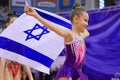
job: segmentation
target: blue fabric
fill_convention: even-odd
[[[113,6],[115,7],[110,7],[102,9],[90,10],[88,10],[89,15],[90,19],[89,22],[88,31],[90,32],[90,36],[85,40],[86,42],[87,47],[87,51],[84,66],[84,71],[88,76],[90,80],[120,80],[120,6]],[[64,13],[60,14],[59,15],[63,16],[68,19],[69,19],[69,11],[68,13]]]
[[[13,52],[20,55],[25,56],[30,59],[33,59],[34,61],[38,61],[37,62],[42,64],[49,68],[54,60],[53,60],[50,58],[32,49],[19,43],[9,39],[2,37],[0,37],[0,41],[3,43],[0,44],[0,48]],[[34,53],[34,57],[33,55]],[[5,43],[7,44],[4,44]]]
[[[71,29],[72,28],[70,23],[68,23],[60,19],[47,14],[48,13],[39,12],[41,11],[36,10],[38,14],[45,18],[46,19],[52,22],[56,23],[69,29]]]

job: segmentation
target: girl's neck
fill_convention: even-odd
[[[73,25],[72,30],[73,33],[77,35],[80,35],[81,30],[80,32],[78,29],[74,26],[76,25]]]

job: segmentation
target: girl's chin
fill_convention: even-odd
[[[78,30],[83,33],[84,33],[84,32],[86,29],[87,28],[82,28]]]

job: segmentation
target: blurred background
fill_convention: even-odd
[[[68,19],[69,19],[69,15],[71,11],[72,7],[72,6],[75,2],[79,2],[88,12],[90,17],[89,23],[88,30],[90,33],[90,37],[87,38],[86,41],[87,50],[86,57],[84,65],[83,70],[88,76],[90,80],[120,80],[120,36],[120,0],[28,0],[29,5],[42,9],[49,11],[62,16]],[[5,22],[8,16],[8,13],[12,12],[13,13],[18,16],[19,16],[23,13],[23,9],[25,5],[25,0],[0,0],[0,32],[2,32],[5,27]],[[31,69],[35,80],[54,80],[54,78],[61,65],[62,65],[65,59],[65,52],[63,49],[63,51],[60,55],[51,66],[51,74],[49,75],[42,73],[33,69]]]
[[[120,4],[120,0],[28,0],[29,4],[29,5],[43,9],[51,12],[58,13],[69,11],[71,11],[71,9],[72,5],[76,2],[80,2],[82,6],[84,6],[85,9],[89,9],[102,8],[106,7],[111,6],[119,5]],[[4,27],[4,22],[7,18],[7,13],[9,12],[13,12],[17,15],[19,16],[19,15],[23,13],[23,8],[25,5],[25,0],[0,0],[0,25],[1,23],[0,28]],[[0,30],[1,32],[1,28]]]

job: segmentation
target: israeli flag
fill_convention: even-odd
[[[19,62],[19,63],[27,65],[35,69],[45,73],[49,74],[49,69],[51,65],[57,57],[60,54],[64,47],[64,42],[63,38],[62,38],[53,32],[48,29],[36,19],[34,17],[27,15],[25,13],[21,15],[17,20],[1,33],[0,38],[0,57],[6,58],[11,60]],[[42,10],[35,8],[38,13],[39,14],[44,18],[48,20],[49,22],[54,24],[58,26],[58,27],[65,28],[67,29],[71,27],[71,25],[70,21],[64,18],[52,13]],[[68,27],[65,27],[66,26]]]

